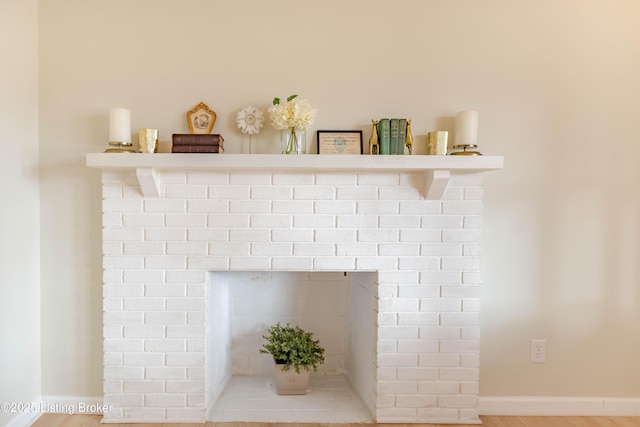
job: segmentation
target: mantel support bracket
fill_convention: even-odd
[[[450,170],[429,170],[425,172],[425,198],[428,200],[439,200],[441,199],[450,179]]]
[[[136,176],[142,193],[144,197],[151,197],[156,198],[160,196],[160,188],[159,184],[156,170],[153,168],[136,168]]]

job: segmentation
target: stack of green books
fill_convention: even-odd
[[[405,154],[405,144],[407,128],[407,119],[391,118],[384,118],[379,120],[377,125],[379,149],[379,154],[384,155],[401,155]]]

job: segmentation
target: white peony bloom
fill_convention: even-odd
[[[293,128],[297,130],[305,130],[312,125],[316,116],[317,112],[306,99],[301,99],[293,96],[293,99],[285,101],[279,101],[268,109],[272,126],[276,129],[281,130]]]

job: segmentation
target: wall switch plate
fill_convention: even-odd
[[[546,339],[532,339],[530,343],[530,363],[546,363]]]

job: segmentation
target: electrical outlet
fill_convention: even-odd
[[[546,339],[532,339],[530,343],[530,363],[546,363]]]

